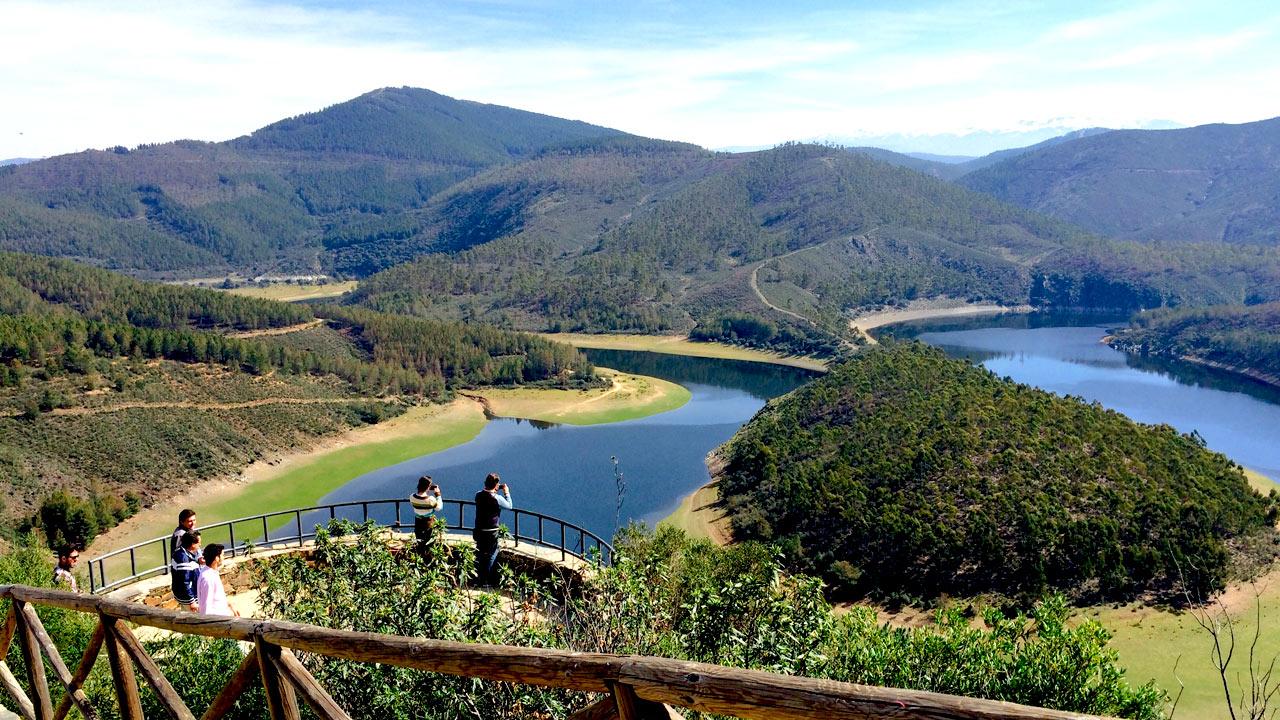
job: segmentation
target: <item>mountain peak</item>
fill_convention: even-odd
[[[589,139],[623,136],[621,131],[502,106],[456,99],[427,89],[407,87],[383,87],[320,110],[279,121],[231,142],[238,147],[257,151],[274,150],[350,154],[423,161],[467,167],[483,166],[533,154],[543,148]]]

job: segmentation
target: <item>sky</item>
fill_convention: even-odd
[[[1280,116],[1280,3],[1270,1],[1040,2],[957,0],[946,2],[728,2],[721,0],[597,0],[589,3],[498,0],[346,3],[243,0],[0,1],[0,158],[40,157],[81,150],[183,139],[226,140],[286,117],[320,109],[380,87],[407,85],[718,149],[766,147],[789,140],[817,140],[946,154],[977,155],[1086,127],[1176,127],[1218,122],[1244,122]]]

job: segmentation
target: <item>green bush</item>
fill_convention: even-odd
[[[932,626],[902,630],[879,624],[868,608],[837,615],[824,598],[818,579],[785,573],[775,550],[751,542],[723,549],[672,530],[627,530],[618,538],[616,562],[579,584],[535,579],[508,571],[503,582],[510,599],[466,588],[474,562],[470,546],[449,549],[438,543],[427,558],[389,548],[377,527],[336,523],[320,533],[312,556],[280,556],[256,565],[263,609],[268,615],[344,629],[453,640],[661,656],[814,677],[985,697],[1081,712],[1142,718],[1160,718],[1164,694],[1153,686],[1129,687],[1103,628],[1092,621],[1068,628],[1066,603],[1058,596],[1045,600],[1029,615],[987,614],[983,627],[974,627],[957,611],[943,611]],[[588,701],[583,695],[304,655],[303,661],[352,717],[560,717]]]

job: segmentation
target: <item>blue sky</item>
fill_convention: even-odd
[[[1158,127],[1258,120],[1280,113],[1280,4],[1273,2],[871,2],[536,2],[521,0],[460,0],[453,2],[313,3],[43,0],[35,2],[0,0],[0,158],[49,155],[87,148],[191,138],[218,140],[234,137],[283,117],[314,110],[383,86],[409,85],[716,148],[768,146],[788,140],[825,140],[943,153],[979,154],[1084,127]]]

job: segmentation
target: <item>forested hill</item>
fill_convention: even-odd
[[[277,122],[250,135],[223,143],[189,141],[77,153],[0,169],[0,249],[85,259],[113,268],[181,275],[224,273],[230,269],[320,272],[328,266],[321,240],[352,225],[383,222],[421,206],[435,194],[482,169],[546,151],[615,145],[641,139],[614,130],[499,106],[468,102],[413,88],[384,88],[315,113]]]
[[[1280,244],[1280,118],[1237,125],[1216,124],[1177,130],[1122,130],[1081,138],[1028,152],[967,175],[958,181],[965,186],[1056,217],[1107,236],[1145,240]]]
[[[592,368],[575,349],[534,336],[488,327],[389,315],[357,308],[292,305],[191,288],[155,285],[64,260],[0,253],[0,533],[40,507],[46,529],[57,527],[86,542],[98,528],[114,524],[128,509],[119,498],[155,499],[182,491],[190,482],[233,473],[266,454],[307,446],[318,438],[404,412],[411,405],[446,399],[454,387],[496,384],[533,383],[581,386],[596,382]],[[77,529],[66,528],[68,512],[76,516]]]
[[[613,152],[557,153],[484,172],[439,195],[407,225],[368,224],[331,239],[335,265],[353,274],[394,266],[364,281],[352,300],[379,309],[433,316],[481,319],[525,329],[662,332],[694,330],[701,336],[782,344],[792,349],[820,350],[857,310],[939,295],[1000,303],[1128,308],[1280,299],[1280,250],[1182,245],[1175,251],[1097,238],[1063,223],[913,171],[877,161],[861,151],[816,145],[788,145],[755,153],[728,155],[678,148],[638,153]]]
[[[1280,497],[1262,498],[1251,489],[1238,465],[1167,426],[1142,426],[1101,407],[1016,384],[920,344],[897,344],[868,350],[797,391],[768,404],[722,451],[728,462],[718,484],[732,519],[735,537],[779,542],[791,563],[824,576],[838,592],[915,599],[990,592],[1034,597],[1050,587],[1065,590],[1083,599],[1122,598],[1148,591],[1177,591],[1183,578],[1198,598],[1221,586],[1228,573],[1229,545],[1247,535],[1273,532]]]
[[[1132,319],[1130,327],[1116,333],[1110,341],[1113,346],[1131,352],[1201,362],[1246,375],[1280,387],[1280,302],[1249,306],[1233,305],[1194,309],[1162,309],[1139,314]]]
[[[483,167],[534,154],[544,148],[583,141],[625,136],[621,131],[502,106],[455,99],[428,90],[411,88],[383,88],[325,109],[276,122],[230,143],[234,148],[258,151],[275,150],[302,151],[314,158],[346,153],[422,161],[447,165]]]
[[[768,308],[751,288],[753,280],[772,303],[835,331],[843,324],[843,310],[941,293],[1014,303],[1026,300],[1033,262],[1083,238],[1080,231],[958,187],[836,147],[789,145],[758,153],[727,155],[690,150],[663,153],[555,155],[483,173],[443,196],[415,231],[402,238],[345,241],[337,258],[364,266],[380,259],[448,249],[389,270],[363,283],[354,300],[384,310],[486,318],[520,327],[659,332],[711,326],[728,313],[752,313],[801,333],[812,325]],[[461,211],[494,222],[457,229],[450,223]]]

